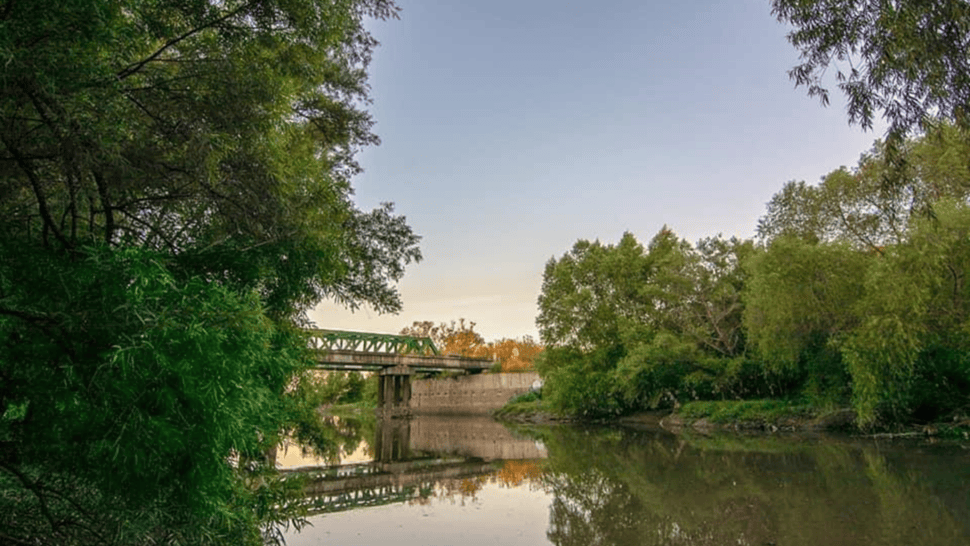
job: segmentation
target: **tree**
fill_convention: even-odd
[[[449,323],[443,322],[436,326],[432,321],[414,321],[412,325],[401,330],[402,335],[431,338],[440,353],[474,357],[481,357],[486,356],[487,348],[484,338],[474,330],[476,323],[472,321],[466,323],[464,318],[460,318],[457,322],[453,320]]]
[[[360,169],[352,157],[361,146],[377,143],[369,115],[358,106],[367,102],[366,66],[375,42],[361,25],[365,16],[393,16],[395,7],[386,0],[299,3],[258,0],[223,2],[130,2],[126,5],[96,0],[51,5],[11,1],[4,10],[0,55],[5,59],[0,106],[0,207],[4,211],[3,236],[24,238],[50,248],[68,251],[99,241],[110,246],[139,246],[180,256],[181,265],[196,274],[225,278],[261,290],[273,310],[288,314],[328,295],[353,306],[364,300],[382,311],[398,310],[401,301],[385,282],[401,276],[401,265],[420,257],[413,234],[387,207],[369,214],[357,211],[350,200],[350,177]]]
[[[416,235],[389,204],[370,212],[359,211],[351,200],[356,151],[377,141],[368,112],[367,65],[376,43],[364,27],[364,19],[393,17],[397,8],[388,0],[295,1],[283,0],[159,0],[45,2],[20,0],[0,5],[0,307],[0,541],[16,543],[259,543],[261,523],[275,506],[286,505],[279,488],[259,475],[269,470],[261,456],[301,405],[284,391],[306,360],[298,327],[305,322],[305,311],[325,297],[352,307],[366,302],[383,313],[400,309],[400,297],[391,284],[419,254]]]
[[[763,359],[767,370],[787,376],[788,389],[799,389],[824,404],[853,402],[861,425],[941,418],[966,404],[966,393],[970,391],[966,363],[965,244],[970,150],[964,129],[947,123],[934,125],[926,135],[903,141],[893,162],[885,145],[877,142],[852,170],[841,168],[826,175],[817,186],[791,182],[770,200],[767,215],[759,221],[758,232],[766,246],[745,262],[748,278],[745,300],[744,322],[751,348]],[[898,184],[883,185],[886,170],[894,170]]]
[[[684,327],[684,332],[694,339],[700,347],[726,357],[734,357],[743,354],[745,347],[745,338],[742,325],[742,294],[748,280],[748,276],[741,265],[754,251],[753,241],[733,238],[727,239],[719,236],[702,239],[696,244],[696,254],[699,265],[693,278],[694,296],[691,300],[692,313]]]
[[[922,420],[937,420],[954,411],[966,411],[970,386],[970,287],[966,281],[970,259],[970,211],[963,201],[944,200],[937,204],[934,219],[916,218],[906,242],[893,248],[866,272],[864,294],[855,305],[862,319],[840,347],[853,377],[853,401],[862,424],[905,420],[914,416]]]
[[[474,357],[490,357],[500,362],[501,371],[519,371],[532,368],[534,360],[544,347],[528,336],[521,339],[504,339],[486,342],[480,334],[474,331],[475,322],[460,318],[457,322],[453,320],[449,323],[443,322],[437,325],[432,321],[414,321],[411,326],[403,328],[399,334],[403,335],[431,338],[440,353]]]
[[[528,335],[518,339],[503,339],[489,342],[487,348],[490,356],[500,362],[501,371],[508,372],[524,371],[534,369],[536,359],[543,351],[544,347]]]
[[[538,369],[545,379],[544,397],[569,412],[600,416],[676,402],[680,398],[722,395],[735,390],[735,378],[719,381],[744,367],[741,293],[746,279],[740,263],[753,249],[752,243],[735,239],[711,238],[700,241],[696,248],[665,227],[656,234],[645,249],[629,232],[615,246],[579,240],[569,253],[547,262],[537,318],[541,338],[547,347]]]
[[[829,96],[824,79],[829,66],[835,64],[837,85],[847,97],[849,121],[870,129],[876,116],[881,115],[889,122],[890,144],[895,144],[913,130],[926,128],[930,120],[943,117],[966,127],[970,93],[970,3],[963,0],[941,0],[930,2],[919,0],[880,1],[854,0],[772,0],[772,13],[781,21],[793,26],[787,38],[800,53],[802,62],[788,73],[798,86],[807,86],[809,95],[819,97],[823,104],[828,104]]]
[[[842,403],[848,394],[849,376],[839,348],[841,343],[858,325],[861,320],[855,306],[864,295],[864,280],[867,270],[877,255],[852,248],[845,243],[811,243],[792,237],[779,237],[765,249],[752,255],[744,264],[749,276],[744,295],[744,324],[750,347],[762,360],[766,370],[779,376],[784,389],[795,391],[804,390],[820,403]]]
[[[619,340],[619,330],[622,323],[645,323],[651,303],[649,294],[645,292],[650,271],[645,248],[629,233],[625,233],[617,245],[603,245],[599,242],[577,241],[571,250],[559,259],[550,259],[545,268],[542,289],[538,300],[539,312],[536,320],[541,340],[547,347],[566,346],[584,349],[612,344]]]
[[[270,469],[260,462],[298,401],[282,397],[292,375],[303,365],[302,335],[267,319],[256,292],[243,293],[199,277],[178,281],[163,257],[140,249],[90,251],[70,257],[5,242],[1,243],[0,287],[6,309],[17,310],[0,315],[0,489],[0,533],[5,543],[72,544],[128,544],[156,540],[175,543],[259,543],[259,527],[289,514],[259,513],[273,505],[287,506],[277,486],[245,487]],[[229,465],[232,459],[253,461],[244,467]]]
[[[856,248],[879,253],[886,246],[904,242],[911,217],[928,212],[934,202],[944,198],[966,199],[970,192],[970,144],[963,130],[951,124],[937,124],[926,135],[904,141],[897,149],[894,164],[884,143],[877,141],[871,150],[861,156],[857,166],[851,169],[842,167],[824,176],[818,185],[808,185],[804,182],[789,182],[768,202],[766,214],[758,222],[757,231],[760,239],[765,243],[784,236],[795,236],[809,242],[845,242]],[[891,185],[883,184],[890,169],[898,183]]]

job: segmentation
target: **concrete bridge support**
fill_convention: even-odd
[[[383,368],[379,373],[378,386],[378,407],[382,414],[389,417],[400,416],[406,416],[410,414],[411,386],[411,368],[405,365]]]
[[[501,407],[513,396],[527,392],[539,376],[535,372],[470,375],[438,379],[427,379],[417,380],[411,385],[410,412],[415,415],[425,414],[452,415],[475,414],[486,415]]]
[[[420,414],[488,414],[504,405],[513,396],[527,392],[539,376],[534,372],[467,375],[447,378],[437,378],[414,380],[411,366],[401,365],[386,368],[379,372],[378,387],[378,412],[385,417],[407,417]]]

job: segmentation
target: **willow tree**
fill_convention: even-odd
[[[781,21],[792,25],[788,39],[801,54],[801,62],[789,72],[792,79],[826,104],[830,101],[826,74],[834,75],[837,87],[847,96],[849,121],[870,129],[880,115],[888,122],[891,140],[896,141],[940,117],[966,125],[970,96],[970,3],[964,0],[939,0],[931,2],[919,0],[876,1],[865,0],[772,0],[772,12]]]
[[[800,54],[801,62],[789,71],[790,77],[824,105],[829,103],[830,87],[833,83],[845,95],[849,121],[869,130],[880,118],[888,125],[885,141],[890,167],[883,175],[882,186],[890,189],[903,185],[907,179],[905,156],[900,152],[906,137],[928,131],[940,121],[955,123],[964,130],[970,128],[970,3],[965,0],[771,0],[772,12],[779,20],[792,26],[787,38]]]
[[[364,28],[364,19],[394,17],[397,8],[388,0],[157,0],[48,2],[21,0],[0,3],[0,400],[0,539],[14,543],[258,542],[259,508],[280,503],[269,492],[246,489],[243,468],[228,463],[238,457],[256,462],[290,411],[283,394],[292,373],[304,363],[297,331],[306,310],[324,297],[392,312],[401,306],[392,282],[400,278],[407,263],[420,258],[416,236],[389,204],[370,212],[358,210],[351,200],[356,151],[377,141],[368,112],[367,65],[376,42]]]
[[[818,185],[790,182],[772,198],[757,230],[766,247],[745,262],[750,276],[745,295],[745,325],[750,343],[771,369],[783,371],[822,403],[842,403],[851,398],[863,425],[920,419],[938,419],[962,412],[970,385],[966,362],[965,245],[970,150],[964,129],[952,124],[938,124],[923,137],[903,140],[893,159],[879,141],[851,170],[843,167],[826,175]],[[883,184],[885,171],[893,170],[899,184]]]

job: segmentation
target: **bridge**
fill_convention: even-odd
[[[493,359],[440,354],[430,338],[409,336],[319,329],[309,329],[308,334],[308,345],[314,353],[318,369],[349,371],[371,371],[379,373],[378,396],[378,409],[388,415],[407,414],[411,395],[411,376],[415,373],[455,372],[468,373],[478,373],[494,365]]]

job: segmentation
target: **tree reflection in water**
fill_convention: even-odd
[[[542,482],[553,497],[547,537],[555,545],[706,545],[825,544],[948,545],[965,544],[970,536],[966,451],[925,450],[911,446],[881,446],[870,441],[847,442],[815,439],[719,437],[676,437],[669,434],[558,428],[532,430],[546,443],[550,456]],[[916,470],[909,464],[915,457],[924,467]],[[954,467],[954,456],[963,463]],[[954,483],[962,492],[953,493]]]
[[[373,448],[370,439],[374,438],[377,427],[377,417],[371,412],[363,412],[352,417],[344,417],[332,415],[320,415],[318,423],[301,423],[302,427],[294,430],[291,435],[301,450],[304,456],[319,459],[329,464],[339,464],[346,455],[353,453],[363,446],[373,457]]]
[[[404,546],[461,542],[470,546],[495,543],[522,544],[551,543],[561,546],[653,545],[660,546],[756,545],[813,546],[819,544],[900,546],[907,545],[951,546],[970,544],[970,451],[954,445],[889,442],[858,438],[772,436],[706,436],[609,428],[537,427],[495,432],[476,421],[444,419],[393,423],[367,435],[388,449],[374,449],[374,471],[388,476],[373,480],[373,499],[358,491],[329,493],[335,504],[314,501],[322,513],[353,512],[353,516],[329,518],[318,523],[328,540],[355,545],[388,539]],[[472,455],[473,448],[495,454],[512,441],[536,448],[546,459],[502,460],[491,455]],[[333,434],[349,438],[341,443],[348,450],[358,445],[350,434],[365,427],[341,423]],[[378,531],[390,520],[398,531]],[[309,544],[323,534],[299,538]],[[369,510],[355,511],[353,507],[364,502]]]

